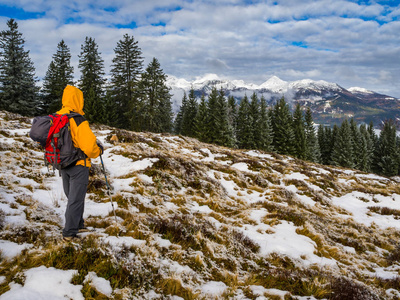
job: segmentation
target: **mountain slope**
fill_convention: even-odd
[[[337,124],[341,123],[345,118],[354,117],[359,123],[363,122],[368,123],[372,121],[375,125],[381,124],[381,122],[391,118],[396,119],[400,114],[400,103],[399,99],[367,90],[362,88],[354,88],[346,89],[334,83],[330,83],[322,80],[316,81],[308,79],[290,82],[284,81],[275,76],[272,77],[260,85],[251,84],[247,84],[242,81],[232,81],[220,79],[217,75],[210,74],[202,78],[189,82],[183,79],[178,79],[173,77],[169,77],[167,84],[172,90],[174,106],[175,111],[179,110],[179,106],[184,92],[188,93],[191,88],[195,89],[195,94],[199,97],[203,94],[208,95],[212,88],[222,89],[227,96],[233,95],[239,101],[245,95],[250,96],[255,92],[259,97],[263,96],[268,100],[270,105],[274,104],[276,100],[284,96],[287,101],[293,104],[298,102],[302,105],[310,107],[313,112],[313,116],[316,123]]]
[[[93,298],[102,299],[189,299],[255,299],[262,296],[272,299],[400,299],[400,250],[398,246],[400,222],[400,197],[399,178],[387,178],[352,170],[322,166],[275,154],[230,149],[202,143],[194,139],[164,134],[137,133],[100,126],[92,128],[106,148],[103,158],[112,187],[118,222],[115,222],[98,160],[94,160],[85,209],[86,224],[94,228],[96,232],[86,233],[82,245],[71,245],[59,243],[66,201],[62,191],[60,177],[49,174],[43,164],[41,151],[29,138],[30,119],[7,113],[0,112],[0,225],[1,229],[0,299],[17,299],[19,294],[31,299],[34,295],[56,299],[65,296],[75,299]],[[45,288],[43,281],[52,281],[58,288]],[[117,135],[119,143],[110,143],[111,135]]]

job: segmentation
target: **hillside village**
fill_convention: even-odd
[[[3,111],[0,118],[0,299],[262,299],[400,299],[400,177],[389,178],[354,170],[309,163],[287,156],[250,150],[238,150],[202,143],[195,139],[176,135],[132,132],[93,124],[92,129],[105,148],[103,158],[112,189],[112,197],[117,217],[115,221],[99,159],[93,160],[84,217],[92,232],[81,234],[84,238],[80,244],[61,243],[61,238],[66,202],[59,175],[48,171],[43,162],[43,151],[29,137],[31,119]],[[114,135],[119,141],[110,141]]]

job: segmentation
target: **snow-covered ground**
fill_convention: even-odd
[[[130,270],[132,276],[146,277],[146,287],[138,288],[132,284],[121,287],[113,276],[87,269],[59,269],[45,264],[24,269],[15,258],[26,255],[43,255],[55,247],[68,247],[59,245],[64,218],[66,200],[59,175],[49,175],[42,162],[42,151],[28,138],[29,120],[22,118],[10,119],[0,112],[0,209],[5,214],[0,237],[1,269],[5,272],[0,277],[1,299],[84,299],[84,291],[88,285],[99,293],[110,298],[123,295],[129,299],[161,299],[165,296],[176,299],[193,297],[247,299],[266,299],[270,296],[283,297],[288,294],[297,299],[315,299],[321,297],[312,291],[328,290],[321,298],[329,298],[330,286],[335,286],[341,277],[353,282],[368,295],[383,295],[389,299],[400,296],[394,287],[400,273],[400,261],[389,257],[395,257],[400,225],[400,190],[397,178],[386,178],[376,175],[306,163],[299,164],[291,158],[258,151],[231,150],[201,143],[193,139],[158,134],[130,133],[139,142],[111,144],[108,137],[119,132],[108,128],[93,130],[106,147],[103,159],[112,188],[114,205],[118,216],[116,225],[101,171],[94,172],[90,182],[101,181],[100,185],[89,189],[85,205],[84,217],[91,226],[96,228],[95,232],[84,234],[85,240],[94,238],[102,253],[111,259],[114,264]],[[266,281],[259,275],[283,278],[284,271],[302,281],[309,289],[300,289],[294,284],[273,285],[273,281]],[[367,286],[374,277],[386,280],[386,284]],[[71,283],[75,275],[84,272],[78,284]],[[94,159],[91,163],[100,170],[100,159]],[[13,264],[18,272],[4,269]],[[77,253],[87,251],[77,244]],[[146,274],[146,270],[153,270],[153,275]],[[25,236],[28,231],[37,236]]]

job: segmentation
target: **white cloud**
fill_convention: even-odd
[[[301,1],[289,0],[267,1],[256,1],[252,4],[239,0],[212,1],[204,0],[142,1],[116,0],[111,3],[107,0],[89,1],[0,0],[0,3],[20,7],[27,11],[45,14],[41,19],[17,20],[26,41],[26,49],[30,50],[39,77],[43,77],[59,40],[64,39],[70,48],[77,78],[80,74],[77,66],[80,47],[87,35],[96,39],[108,72],[114,53],[113,49],[125,33],[133,35],[142,49],[146,64],[154,57],[158,58],[164,71],[169,74],[190,79],[211,72],[227,77],[258,83],[273,75],[283,76],[285,80],[295,80],[307,77],[332,81],[342,84],[347,82],[351,85],[390,91],[391,95],[400,97],[400,93],[393,83],[399,81],[400,53],[399,40],[400,22],[395,20],[400,14],[400,8],[385,6],[376,3],[369,5],[342,0]],[[2,17],[0,29],[4,29],[7,18]],[[137,24],[133,29],[120,28],[132,23]]]

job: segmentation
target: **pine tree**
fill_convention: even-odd
[[[352,135],[350,126],[347,119],[342,122],[340,129],[337,134],[334,138],[335,139],[331,157],[333,165],[340,166],[348,168],[354,168],[355,164],[354,163],[354,157]]]
[[[250,103],[246,94],[241,101],[239,107],[237,121],[237,142],[239,148],[248,149],[255,149],[256,144],[253,136],[254,132],[252,127],[253,121],[250,111]]]
[[[228,99],[228,115],[229,123],[233,130],[235,140],[237,140],[237,115],[238,111],[236,101],[234,97],[233,96],[229,96]]]
[[[42,92],[44,99],[44,108],[47,113],[53,113],[58,110],[62,108],[62,98],[63,92],[66,86],[74,84],[73,79],[73,68],[71,65],[71,56],[69,48],[62,39],[58,44],[56,53],[52,56],[52,60],[49,65],[48,69],[45,76],[43,80],[43,85]]]
[[[198,105],[195,94],[194,89],[192,88],[189,93],[189,97],[187,101],[187,106],[185,110],[184,111],[182,118],[182,134],[186,136],[193,137],[195,136],[195,118],[197,114],[198,106]]]
[[[0,108],[25,115],[32,115],[36,113],[39,106],[38,89],[36,86],[35,69],[32,61],[29,56],[29,51],[24,51],[24,40],[21,33],[18,30],[18,24],[14,19],[10,19],[7,23],[8,29],[1,31],[0,38]]]
[[[114,98],[109,91],[105,95],[105,101],[104,99],[103,109],[102,122],[107,125],[114,127],[118,127],[118,120],[119,108],[114,100]]]
[[[95,41],[95,40],[90,37],[86,37],[83,45],[81,45],[81,52],[79,56],[79,67],[81,71],[81,76],[79,82],[79,88],[83,91],[85,102],[85,117],[91,122],[103,122],[102,118],[104,106],[104,86],[106,81],[104,78],[105,73],[104,70],[104,62],[98,50],[98,46]]]
[[[312,115],[311,109],[308,107],[305,114],[305,131],[307,147],[307,151],[305,159],[309,161],[316,162],[320,162],[321,158],[321,156],[320,147],[318,143],[318,139],[316,133],[313,120]]]
[[[209,129],[207,125],[208,116],[207,115],[207,104],[204,93],[200,100],[200,101],[194,124],[195,126],[195,137],[196,137],[201,141],[206,141],[208,134]]]
[[[250,99],[250,103],[249,110],[251,116],[252,122],[251,126],[252,134],[254,138],[254,146],[251,148],[258,148],[258,141],[261,134],[260,129],[259,122],[260,124],[260,116],[259,111],[260,109],[259,104],[259,100],[257,95],[254,91]]]
[[[362,137],[357,124],[353,117],[350,120],[350,126],[352,142],[353,156],[354,168],[358,169],[362,168],[359,166],[361,165],[362,153],[365,149],[362,149],[366,146],[366,142]]]
[[[308,153],[306,137],[305,130],[305,123],[303,113],[300,105],[299,102],[296,106],[293,116],[293,121],[294,143],[294,155],[298,158],[302,159],[306,159]]]
[[[378,172],[386,176],[394,176],[398,174],[399,162],[399,156],[396,137],[396,125],[394,121],[390,119],[384,122],[383,128],[379,136],[379,140],[378,149],[379,157],[375,157],[377,160]]]
[[[358,168],[363,171],[368,172],[372,171],[371,170],[372,164],[372,158],[374,150],[374,144],[369,132],[365,124],[362,124],[359,129],[361,137],[360,141],[361,141],[360,149],[361,149],[360,153],[359,162]]]
[[[272,119],[272,126],[274,134],[273,144],[274,148],[278,153],[282,154],[295,155],[294,144],[294,139],[293,122],[289,107],[283,96],[276,104],[272,112],[271,111]]]
[[[319,151],[321,155],[320,158],[320,162],[323,164],[327,165],[331,163],[331,156],[333,145],[333,137],[332,130],[330,127],[326,127],[321,124],[318,128],[318,132],[317,136],[318,136]]]
[[[154,57],[144,72],[137,88],[140,90],[140,103],[142,114],[136,117],[141,120],[142,130],[154,132],[171,132],[173,128],[172,116],[173,118],[170,89],[166,85],[166,76],[161,68],[159,61]],[[136,108],[133,114],[133,116],[136,112]]]
[[[125,34],[122,40],[120,40],[114,50],[115,56],[112,61],[111,70],[111,77],[110,92],[116,103],[118,108],[118,127],[137,129],[137,125],[132,126],[132,123],[137,124],[133,120],[141,116],[141,108],[138,102],[138,91],[137,86],[143,66],[143,61],[141,49],[139,48],[138,43],[135,39],[127,34]]]
[[[182,100],[182,104],[180,107],[180,109],[174,121],[174,132],[177,134],[183,134],[182,128],[183,118],[184,115],[187,109],[188,102],[186,93],[185,91]]]
[[[207,105],[207,127],[208,127],[206,139],[205,141],[209,143],[216,143],[218,139],[220,127],[219,129],[218,124],[218,115],[217,108],[218,96],[218,92],[217,90],[214,86],[208,98]]]
[[[268,111],[266,99],[262,96],[261,98],[260,107],[259,121],[257,125],[258,127],[257,132],[259,132],[259,136],[256,140],[256,147],[261,150],[269,152],[273,151],[273,147],[272,144],[273,140],[273,136],[272,127]]]
[[[226,98],[224,93],[222,89],[221,89],[218,96],[216,109],[217,115],[217,129],[218,127],[217,136],[217,144],[229,147],[234,147],[236,144],[233,128],[230,124],[229,121],[228,106]]]

